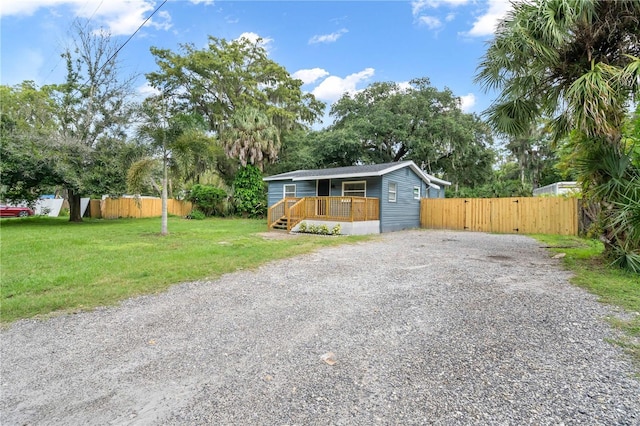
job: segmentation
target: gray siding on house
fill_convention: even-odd
[[[342,186],[343,182],[353,182],[366,181],[366,197],[370,197],[379,198],[381,189],[380,182],[380,177],[356,177],[358,178],[338,179],[331,179],[330,186],[330,196],[342,196]]]
[[[380,211],[380,232],[387,232],[413,228],[418,228],[420,225],[420,200],[414,198],[414,186],[420,186],[420,198],[423,198],[426,194],[426,184],[409,168],[403,168],[384,175],[381,180]],[[389,202],[389,183],[396,183],[396,202]]]
[[[440,189],[429,188],[428,190],[427,197],[430,198],[444,198],[444,187],[441,186]]]
[[[289,184],[296,184],[296,197],[308,197],[316,195],[316,181],[301,181],[283,180],[281,181],[272,181],[268,182],[268,207],[270,207],[283,199],[284,189],[284,185]]]
[[[309,197],[316,196],[317,192],[317,184],[315,180],[309,181],[293,181],[289,179],[280,181],[268,181],[268,208],[275,204],[283,198],[284,190],[284,185],[291,184],[296,184],[296,197]],[[336,179],[330,180],[330,196],[342,196],[342,182],[366,181],[366,196],[371,197],[380,198],[381,190],[380,177],[368,177],[364,178]]]

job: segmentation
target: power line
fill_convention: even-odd
[[[102,71],[105,66],[120,52],[137,33],[141,29],[159,10],[163,5],[167,3],[168,0],[164,0],[145,20],[128,38],[105,62],[99,70],[98,73]]]
[[[164,0],[136,29],[127,39],[103,64],[98,71],[98,73],[102,71],[108,64],[112,60],[116,57],[116,56],[129,42],[140,30],[144,26],[162,7],[169,0]],[[104,0],[102,0],[89,19],[91,20],[103,3]],[[59,64],[60,60],[58,62],[50,72],[49,75],[52,73]],[[81,86],[82,87],[86,87],[88,80]],[[88,25],[88,21],[85,25],[85,29]]]

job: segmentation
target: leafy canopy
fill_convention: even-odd
[[[308,93],[303,93],[301,89],[302,81],[292,78],[285,68],[270,59],[260,40],[253,42],[245,38],[229,41],[210,36],[208,46],[203,49],[198,49],[192,44],[182,44],[178,53],[169,50],[152,47],[151,51],[160,70],[147,74],[147,78],[151,85],[162,92],[164,96],[174,98],[182,111],[195,112],[206,118],[210,130],[217,132],[223,131],[236,111],[243,108],[255,108],[264,113],[280,132],[284,132],[314,123],[322,113],[324,104]]]
[[[492,138],[488,127],[475,115],[461,112],[460,101],[449,89],[439,90],[431,85],[428,78],[413,79],[407,87],[391,82],[378,82],[353,95],[344,95],[331,109],[331,114],[337,119],[324,138],[326,142],[326,162],[339,165],[382,163],[411,159],[430,173],[446,177],[456,183],[464,181],[481,183],[490,173],[493,154],[491,150]]]

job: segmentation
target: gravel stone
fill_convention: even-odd
[[[528,237],[451,231],[415,230],[384,234],[369,242],[322,249],[313,253],[270,263],[257,269],[224,275],[218,280],[179,284],[162,294],[129,299],[118,306],[43,320],[22,320],[1,331],[1,376],[0,421],[3,425],[72,425],[81,424],[182,425],[205,424],[323,425],[420,424],[451,425],[640,425],[640,381],[629,356],[610,342],[620,336],[605,320],[620,313],[596,301],[596,297],[568,283],[569,273],[559,268],[559,261]],[[333,365],[322,360],[330,352]]]

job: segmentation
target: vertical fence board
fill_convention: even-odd
[[[96,199],[92,199],[94,200],[90,200],[88,208],[88,215],[91,219],[92,218],[98,219],[102,217],[101,210],[101,201]]]
[[[530,233],[572,235],[578,235],[578,200],[574,198],[550,197],[517,197],[509,198],[475,199],[421,199],[420,219],[422,227],[427,228],[465,230],[502,233]]]

